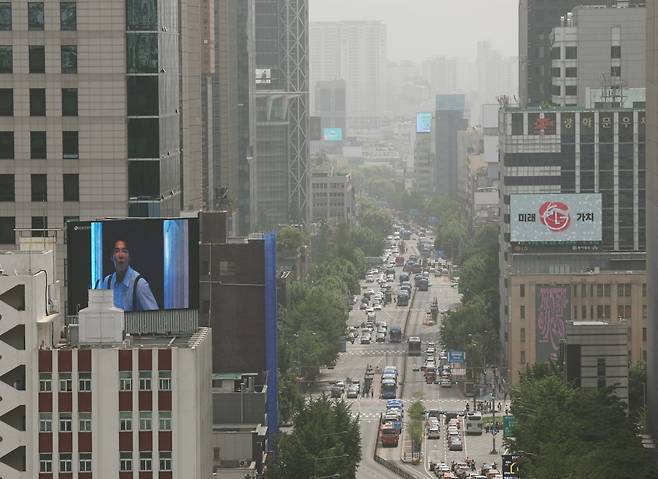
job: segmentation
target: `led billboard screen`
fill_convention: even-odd
[[[600,242],[602,238],[602,201],[601,194],[510,194],[510,213],[511,243],[531,243]]]
[[[540,363],[557,360],[561,341],[566,336],[566,324],[570,319],[571,306],[570,301],[570,295],[571,289],[569,285],[536,285],[536,362]]]
[[[342,141],[342,129],[340,128],[324,128],[323,131],[323,139],[326,141]]]
[[[198,246],[198,218],[176,218],[172,219],[125,219],[67,223],[68,285],[67,313],[73,315],[88,305],[88,289],[113,289],[114,305],[126,311],[163,310],[197,308],[199,303]]]
[[[421,112],[417,114],[416,131],[418,133],[431,133],[432,123],[432,112]]]

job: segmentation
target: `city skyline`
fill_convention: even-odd
[[[512,0],[468,0],[452,3],[443,3],[430,0],[413,0],[412,5],[398,0],[361,0],[357,3],[349,0],[337,0],[330,2],[319,0],[310,0],[310,21],[334,21],[379,20],[386,24],[388,32],[388,60],[392,62],[407,60],[419,62],[428,57],[446,55],[473,60],[476,56],[477,41],[483,40],[491,42],[493,48],[500,51],[504,56],[516,56],[518,52],[517,42],[518,30],[518,0]],[[436,29],[437,21],[442,20],[443,29]],[[422,16],[416,14],[420,11],[424,12]]]

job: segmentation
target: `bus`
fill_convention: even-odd
[[[400,430],[396,428],[393,424],[386,423],[382,425],[380,432],[382,444],[383,447],[397,447],[399,442]]]
[[[399,291],[397,295],[397,299],[396,302],[398,306],[400,306],[405,307],[409,305],[409,294],[403,291]]]
[[[381,384],[381,390],[380,397],[383,399],[395,399],[397,392],[397,382],[393,379],[384,379]]]
[[[410,337],[408,341],[408,356],[421,356],[421,339],[418,337]]]
[[[401,343],[402,339],[402,334],[401,327],[399,326],[391,326],[390,330],[389,331],[389,341],[392,343]]]
[[[465,431],[467,435],[481,435],[483,432],[482,416],[481,413],[476,411],[467,413],[465,420]]]

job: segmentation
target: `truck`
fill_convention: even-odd
[[[422,352],[421,351],[421,339],[418,337],[410,337],[408,341],[408,356],[421,356]]]
[[[399,326],[391,326],[391,327],[389,331],[389,342],[394,343],[401,343],[402,339],[402,334],[401,327]]]

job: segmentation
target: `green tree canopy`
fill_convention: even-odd
[[[336,474],[342,478],[355,478],[358,465],[361,459],[361,444],[359,420],[351,417],[349,406],[343,401],[334,402],[325,396],[308,401],[295,415],[293,432],[281,436],[276,447],[277,452],[274,463],[269,471],[270,477],[277,479],[327,477]]]

